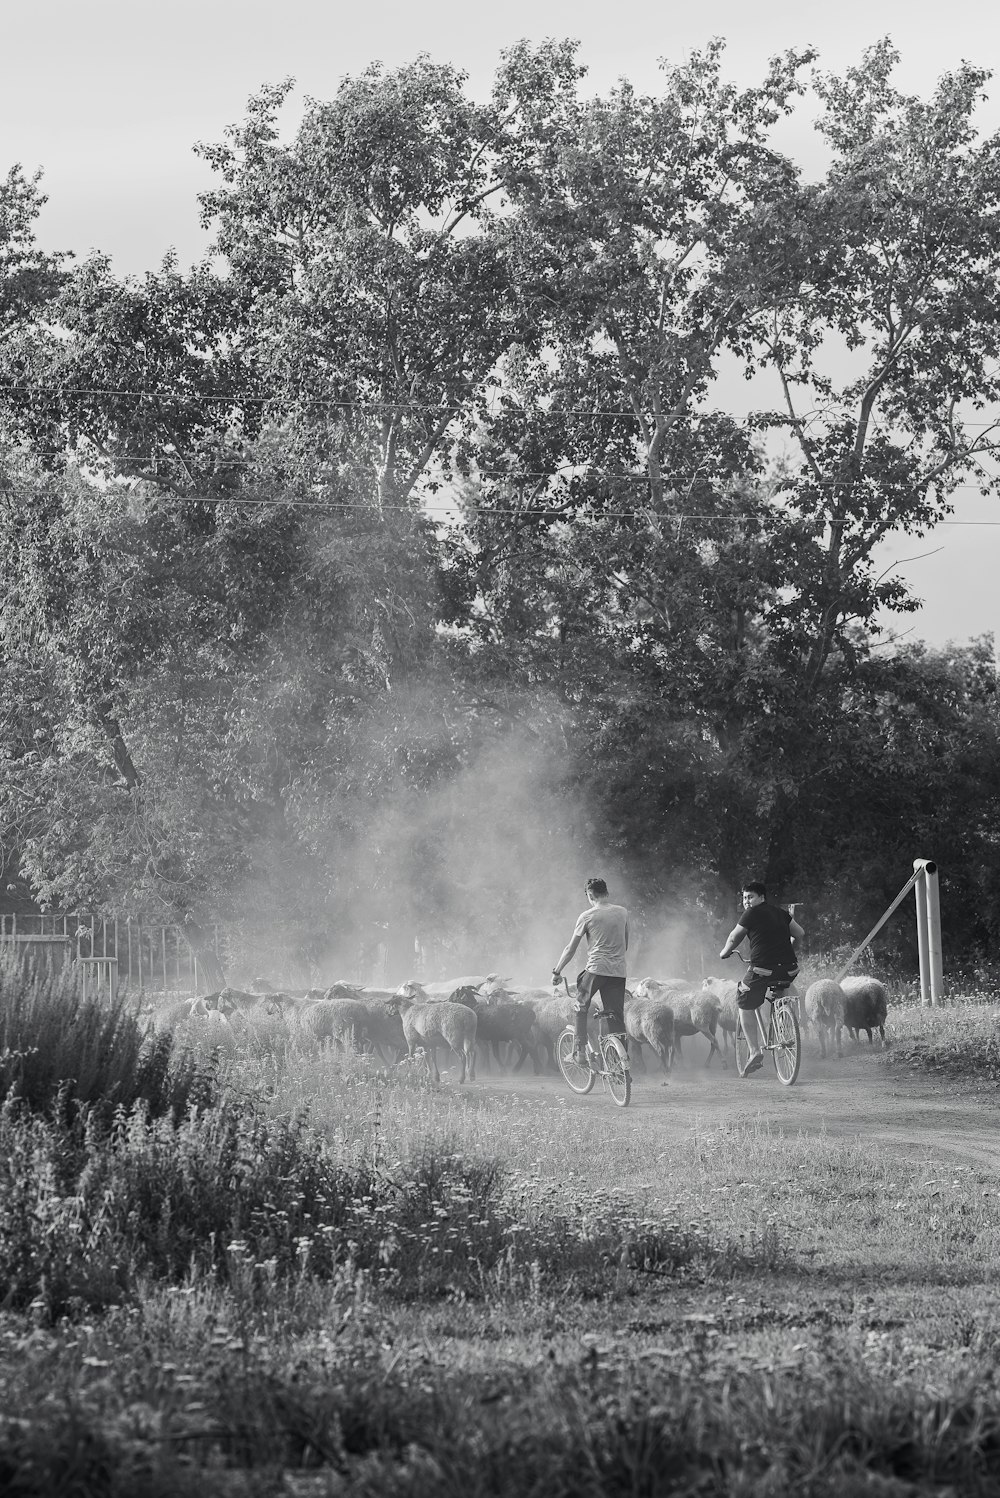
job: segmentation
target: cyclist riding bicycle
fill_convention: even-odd
[[[753,881],[742,887],[743,915],[728,937],[719,955],[726,960],[747,936],[750,940],[750,965],[738,986],[737,997],[741,1026],[748,1045],[750,1056],[744,1075],[760,1069],[763,1064],[762,1038],[758,1015],[769,988],[778,983],[791,983],[799,970],[792,943],[804,937],[804,930],[788,911],[766,901],[766,885]]]
[[[608,887],[603,878],[588,879],[585,888],[590,906],[577,919],[572,937],[553,969],[553,983],[557,982],[565,965],[570,961],[582,938],[586,937],[588,952],[585,970],[578,975],[575,1004],[575,1037],[573,1061],[587,1066],[587,1017],[593,995],[599,992],[607,1019],[608,1033],[618,1036],[627,1053],[627,1040],[624,1022],[624,1004],[626,980],[626,957],[629,935],[628,913],[625,907],[610,903]]]

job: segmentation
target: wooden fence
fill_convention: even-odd
[[[197,992],[199,987],[199,964],[181,926],[97,916],[59,913],[25,915],[21,914],[0,915],[0,940],[21,946],[68,943],[69,953],[82,962],[86,982],[108,986],[171,992]],[[220,932],[218,926],[212,929],[214,952],[220,956]]]

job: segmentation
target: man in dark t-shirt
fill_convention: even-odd
[[[792,942],[804,936],[804,930],[785,909],[766,902],[766,888],[762,883],[750,882],[742,890],[744,913],[726,940],[719,957],[726,959],[747,936],[750,941],[750,964],[738,990],[740,1021],[751,1055],[745,1072],[757,1071],[763,1062],[761,1029],[757,1012],[763,1003],[769,987],[779,981],[791,982],[797,974],[798,966]]]

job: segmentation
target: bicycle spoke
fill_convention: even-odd
[[[594,1086],[595,1076],[588,1063],[579,1063],[573,1060],[575,1037],[572,1029],[567,1029],[560,1034],[557,1044],[557,1061],[564,1079],[573,1091],[582,1095],[589,1093]]]
[[[798,1022],[793,1009],[786,1002],[775,1006],[771,1027],[774,1044],[772,1054],[779,1079],[783,1085],[788,1086],[794,1083],[798,1075],[801,1058],[801,1041]]]
[[[620,1107],[628,1106],[631,1096],[631,1073],[627,1057],[620,1043],[615,1036],[608,1036],[602,1048],[605,1072],[604,1079],[615,1103]]]

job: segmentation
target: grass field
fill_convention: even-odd
[[[599,1097],[575,1107],[557,1086],[530,1098],[484,1086],[431,1088],[418,1070],[299,1055],[284,1063],[238,1060],[222,1078],[219,1099],[185,1124],[132,1120],[113,1137],[92,1140],[62,1191],[37,1192],[18,1239],[8,1192],[0,1253],[8,1287],[29,1248],[41,1267],[35,1292],[0,1313],[0,1491],[21,1495],[492,1494],[1000,1494],[1000,1175],[860,1138],[782,1134],[762,1121],[714,1121],[708,1102],[662,1141],[640,1110],[622,1115]],[[968,1013],[893,1010],[891,1050],[863,1056],[874,1089],[900,1069],[946,1076],[981,1093],[992,1085],[993,1012],[970,1004]],[[119,1253],[121,1276],[57,1305],[43,1280],[73,1248],[73,1222],[94,1255]],[[175,1217],[147,1207],[153,1226],[140,1233],[121,1205],[142,1200],[160,1171]],[[32,1160],[58,1177],[60,1157],[34,1136]],[[28,1127],[6,1107],[7,1156]],[[195,1233],[218,1208],[231,1230]],[[173,1239],[190,1244],[186,1260],[167,1251]]]

